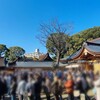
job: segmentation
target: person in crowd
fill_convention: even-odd
[[[52,92],[55,96],[55,98],[56,100],[60,100],[61,98],[61,92],[60,85],[61,87],[60,81],[57,76],[54,76],[54,81],[53,81],[51,86],[52,88]]]
[[[92,81],[94,80],[94,74],[92,68],[89,72],[89,75]]]
[[[86,74],[82,74],[81,76],[82,86],[85,94],[86,94],[89,88],[88,83],[86,78]]]
[[[17,86],[16,77],[14,76],[13,75],[11,83],[10,88],[11,100],[16,100],[16,92]]]
[[[41,95],[40,95],[42,88],[42,79],[39,73],[35,73],[34,77],[35,81],[34,86],[34,100],[41,100]]]
[[[50,100],[51,86],[51,82],[48,76],[46,76],[43,81],[43,88],[44,92],[46,95],[47,100]]]
[[[63,77],[58,77],[59,89],[59,94],[60,100],[62,100],[62,96],[64,85],[63,86],[63,81],[60,79]]]
[[[7,84],[7,83],[4,77],[5,77],[5,74],[3,74],[1,80],[2,84],[2,88],[1,92],[3,100],[7,100],[5,98],[5,93],[6,95],[8,91]]]
[[[95,92],[96,96],[96,100],[100,100],[100,75],[98,74],[96,75],[95,76],[94,85],[96,92],[95,90],[96,94]]]
[[[34,85],[35,81],[33,77],[33,74],[31,72],[28,76],[28,82],[26,86],[26,90],[29,98],[29,100],[34,100]]]
[[[66,92],[68,95],[68,100],[74,100],[74,94],[73,96],[74,87],[74,83],[73,78],[70,72],[69,74],[68,72],[67,77],[67,82],[66,80],[64,87],[65,85]]]
[[[94,78],[91,78],[90,75],[87,75],[86,81],[87,79],[88,88],[91,89],[93,88],[93,82]]]
[[[63,89],[65,89],[67,94],[68,94],[68,100],[74,100],[73,91],[75,90],[73,89],[81,91],[79,92],[81,93],[85,93],[83,94],[87,95],[87,90],[88,92],[89,87],[92,87],[92,81],[94,76],[93,71],[84,71],[78,68],[76,70],[70,69],[63,72],[59,70],[49,71],[39,71],[41,72],[35,71],[28,71],[24,72],[20,71],[16,71],[11,75],[10,75],[6,73],[0,75],[0,100],[3,96],[3,100],[4,100],[4,95],[7,94],[7,86],[8,88],[10,84],[10,86],[11,100],[16,100],[14,95],[18,95],[19,100],[24,100],[24,96],[25,98],[27,95],[28,99],[29,100],[41,100],[41,90],[44,89],[44,92],[46,95],[47,100],[50,100],[50,94],[53,93],[55,97],[56,100],[64,100],[62,99],[62,95]],[[95,78],[94,82],[94,86],[95,86],[97,92],[97,89],[99,85],[97,85],[97,81],[98,81],[100,76],[98,74],[98,78]],[[87,82],[87,78],[88,76],[88,80]],[[16,88],[17,86],[17,90],[16,92]],[[66,76],[67,74],[67,78]],[[16,76],[16,80],[15,78]],[[42,87],[43,85],[43,89]],[[16,93],[17,91],[17,94]],[[26,100],[26,97],[25,99]]]
[[[79,75],[74,82],[75,86],[74,84],[74,89],[78,91],[79,91],[80,95],[82,92],[83,94],[84,92],[82,85],[81,77]],[[75,97],[74,96],[75,100],[80,100],[81,99],[80,96],[79,94],[79,96]]]
[[[0,77],[0,100],[1,100],[2,94],[2,82]]]
[[[90,88],[89,89],[89,85],[87,80],[88,72],[84,73],[82,73],[81,77],[82,85],[84,92],[85,96],[85,100],[88,100],[89,99],[89,95],[88,97],[87,93]]]
[[[10,88],[12,77],[12,75],[10,74],[6,74],[4,78],[5,78],[7,85],[7,92],[9,96],[10,93]]]
[[[17,91],[19,100],[24,100],[24,98],[26,91],[27,78],[26,74],[25,73],[20,76],[21,78],[20,82],[19,80]]]

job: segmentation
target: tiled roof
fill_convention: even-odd
[[[88,42],[87,41],[87,45],[84,47],[91,52],[97,53],[100,54],[100,40],[98,43],[94,42],[96,43]]]
[[[94,39],[90,41],[87,42],[90,42],[94,43],[98,44],[96,43],[100,44],[100,38],[95,38],[97,39]]]
[[[77,57],[82,54],[82,53],[85,48],[88,52],[89,51],[90,54],[95,55],[99,55],[100,57],[100,38],[98,38],[91,41],[88,41],[83,44],[82,48],[75,53],[71,55],[67,58],[67,60],[71,60]]]
[[[45,53],[47,54],[40,55],[39,58],[40,59],[30,57],[26,57],[25,61],[53,61],[51,57],[50,58],[49,53]]]
[[[80,50],[79,50],[68,57],[66,60],[70,60],[74,58],[79,55],[82,50],[81,48]]]
[[[53,61],[53,60],[49,55],[49,53],[48,53],[44,55],[41,55],[39,58],[40,61]]]
[[[51,61],[47,62],[49,61],[42,62],[44,61],[39,62],[41,61],[36,62],[32,61],[34,62],[25,62],[21,61],[23,62],[16,62],[15,68],[16,67],[38,67],[36,68],[41,67],[52,67],[53,66],[53,62]],[[60,67],[63,66],[63,67],[67,65],[60,63],[59,65]]]
[[[36,62],[32,61],[34,62],[16,62],[16,67],[52,67],[52,62],[38,62],[34,61]]]
[[[44,60],[44,59],[46,55],[44,54],[42,55],[40,55],[39,58],[40,61]]]

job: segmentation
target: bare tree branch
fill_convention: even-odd
[[[41,23],[40,26],[40,33],[37,37],[37,38],[43,45],[47,47],[48,50],[56,55],[57,55],[57,62],[59,66],[59,61],[62,54],[63,52],[64,54],[64,52],[67,47],[67,40],[70,33],[70,31],[72,28],[73,27],[69,24],[65,25],[67,24],[62,24],[57,21],[59,20],[54,20],[49,23],[50,24],[45,23]]]

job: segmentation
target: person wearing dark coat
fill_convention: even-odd
[[[51,85],[51,91],[54,95],[55,96],[55,100],[62,100],[62,86],[61,88],[62,83],[60,79],[56,76],[55,75],[53,83]]]
[[[0,100],[1,100],[2,92],[2,82],[0,78]]]
[[[75,86],[75,90],[77,90],[81,93],[84,93],[84,90],[82,84],[81,77],[78,76],[76,79]],[[80,100],[81,99],[80,96],[78,96],[73,99],[75,100]]]
[[[84,90],[82,84],[81,77],[77,77],[75,85],[75,89],[80,91],[80,93],[84,93]]]
[[[7,92],[7,84],[5,79],[3,77],[1,80],[2,84],[2,88],[1,93],[3,100],[5,100],[5,95]]]
[[[41,96],[40,95],[42,88],[42,78],[41,77],[37,72],[34,76],[35,80],[34,87],[34,100],[41,100]]]
[[[10,88],[11,100],[16,100],[16,94],[17,86],[16,77],[13,77],[12,80]]]

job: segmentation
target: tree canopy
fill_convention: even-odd
[[[6,51],[5,56],[6,60],[7,58],[8,63],[10,63],[16,61],[16,60],[24,55],[25,51],[23,48],[16,46],[12,47],[11,47]]]
[[[56,66],[59,66],[59,62],[62,55],[64,55],[65,51],[66,53],[67,48],[66,45],[67,47],[67,42],[66,42],[68,38],[68,36],[72,27],[71,26],[71,25],[62,24],[60,23],[56,20],[53,21],[53,20],[49,23],[44,23],[40,24],[40,33],[38,37],[38,38],[42,44],[43,43],[45,45],[49,53],[56,55]]]
[[[3,53],[4,55],[4,53],[7,49],[6,45],[2,44],[0,44],[0,57],[1,57]]]
[[[90,28],[80,32],[69,37],[69,45],[67,55],[70,55],[75,52],[79,49],[80,49],[83,43],[84,42],[88,40],[93,40],[91,39],[99,38],[100,36],[100,27],[92,27],[94,28]]]
[[[48,51],[50,54],[54,54],[56,57],[58,52],[60,53],[60,57],[63,56],[64,56],[64,55],[67,51],[67,47],[66,40],[68,39],[68,35],[67,35],[63,33],[54,33],[50,34],[50,35],[47,40],[46,45],[46,47]]]

